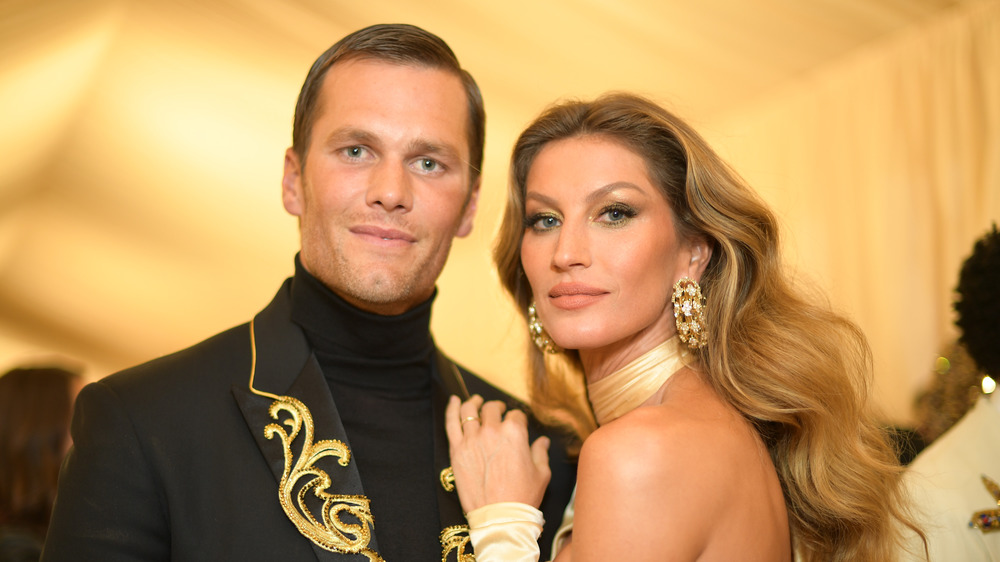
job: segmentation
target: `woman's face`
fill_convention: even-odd
[[[677,237],[672,212],[663,194],[651,181],[643,158],[612,139],[596,136],[567,138],[547,144],[538,154],[526,179],[525,209],[526,225],[521,247],[522,264],[533,292],[539,317],[554,342],[565,349],[591,350],[644,352],[676,333],[670,298],[673,284],[681,277],[699,278],[707,257],[703,246],[682,243]]]

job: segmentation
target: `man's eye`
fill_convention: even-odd
[[[365,148],[361,146],[352,146],[343,150],[347,156],[351,158],[361,158],[365,153]]]
[[[421,170],[427,172],[434,171],[438,169],[439,163],[432,159],[424,158],[419,160],[419,165]]]

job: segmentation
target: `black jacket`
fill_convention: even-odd
[[[245,323],[182,351],[121,372],[85,387],[77,399],[72,427],[74,445],[63,466],[56,503],[42,561],[161,561],[368,560],[367,555],[334,553],[311,542],[292,523],[278,502],[278,487],[286,463],[280,437],[265,435],[265,425],[277,423],[281,428],[290,415],[281,412],[276,419],[268,411],[274,400],[249,391],[253,352],[250,325]],[[294,398],[307,405],[315,425],[314,441],[333,440],[348,442],[327,383],[301,329],[290,320],[290,279],[253,322],[256,355],[254,389]],[[540,543],[545,557],[575,481],[575,466],[565,458],[559,437],[550,434],[553,478],[542,506],[547,524]],[[363,495],[355,462],[341,466],[328,456],[315,464],[331,477],[330,494]],[[434,372],[436,412],[442,412],[449,393],[454,391],[449,362],[442,357]],[[442,527],[464,523],[456,493],[441,488],[438,503]],[[463,369],[458,369],[468,392],[513,403],[511,397]],[[447,442],[440,422],[435,435],[436,463],[447,467]],[[377,535],[393,531],[379,527],[376,513],[370,549],[377,552]]]

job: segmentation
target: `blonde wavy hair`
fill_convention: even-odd
[[[537,155],[550,141],[583,136],[600,136],[620,143],[643,158],[652,181],[662,190],[673,212],[679,238],[702,237],[714,248],[700,285],[708,303],[706,324],[710,332],[708,344],[697,352],[701,368],[717,393],[754,425],[770,451],[788,506],[794,547],[802,561],[894,561],[905,526],[923,536],[911,519],[895,453],[869,402],[872,371],[871,351],[861,330],[826,304],[796,288],[781,264],[776,219],[765,204],[689,125],[651,101],[626,93],[610,93],[590,102],[571,101],[550,107],[521,134],[513,150],[509,196],[493,256],[502,282],[524,315],[533,296],[520,260],[527,175]],[[531,344],[531,404],[537,416],[571,427],[582,439],[594,426],[580,370],[579,357],[572,349],[547,358]]]

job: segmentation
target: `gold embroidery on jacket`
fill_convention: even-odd
[[[474,554],[466,551],[470,544],[469,529],[468,525],[457,525],[448,527],[442,530],[440,540],[442,547],[442,562],[449,562],[449,557],[452,551],[455,551],[454,562],[475,562],[476,559]]]
[[[455,490],[455,478],[454,473],[452,467],[449,466],[441,471],[440,475],[440,479],[443,489],[448,492],[451,492]]]
[[[282,442],[284,458],[284,469],[279,485],[279,502],[289,519],[303,535],[322,548],[340,553],[365,555],[371,562],[384,562],[378,553],[368,548],[375,527],[369,499],[362,495],[337,495],[326,492],[333,481],[325,471],[316,467],[316,462],[325,457],[336,457],[340,466],[347,467],[350,461],[350,449],[340,440],[324,440],[314,443],[314,424],[310,411],[302,402],[290,396],[280,396],[254,389],[253,384],[256,362],[256,352],[253,319],[250,324],[252,356],[250,392],[275,399],[269,408],[269,415],[278,422],[282,411],[289,415],[282,425],[271,423],[264,428],[265,436],[272,440],[276,434]],[[315,517],[306,502],[309,493],[322,501],[321,522]],[[298,458],[294,458],[291,446],[304,428],[303,441]],[[346,515],[357,521],[351,523],[340,518]],[[305,478],[309,478],[303,485],[298,483]]]
[[[973,513],[972,517],[969,523],[969,527],[977,528],[984,533],[992,532],[1000,530],[1000,498],[1000,485],[985,475],[981,475],[982,482],[997,503],[998,508],[984,510]]]

